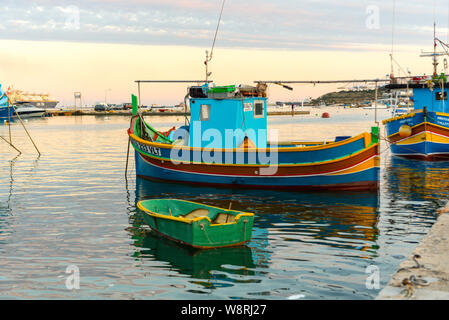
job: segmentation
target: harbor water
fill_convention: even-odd
[[[446,163],[428,163],[392,158],[386,142],[382,141],[381,182],[379,193],[353,192],[330,193],[288,192],[220,189],[158,183],[136,179],[134,169],[134,156],[131,152],[128,179],[125,180],[128,116],[72,116],[28,120],[26,125],[42,155],[38,156],[19,123],[12,123],[12,142],[24,153],[19,156],[4,142],[0,140],[0,299],[305,299],[374,299],[387,283],[401,261],[411,253],[436,220],[436,211],[448,196],[449,176]],[[252,240],[247,246],[201,251],[194,251],[152,234],[144,224],[141,214],[136,208],[137,201],[151,198],[179,198],[224,207],[251,212],[256,214]],[[310,116],[295,116],[269,117],[269,128],[279,129],[279,140],[330,140],[337,136],[347,136],[369,131],[374,124],[374,110],[312,109]],[[184,124],[183,117],[152,117],[150,122],[154,127],[163,129]],[[68,287],[66,283],[74,267],[79,270],[79,289]],[[373,269],[379,274],[379,286],[366,285]],[[1,125],[0,135],[9,140],[8,126]],[[326,111],[331,114],[331,119],[321,119],[321,114]],[[379,111],[379,119],[387,118],[386,111]]]

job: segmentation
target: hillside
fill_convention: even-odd
[[[362,104],[368,101],[375,101],[375,90],[365,90],[363,91],[344,91],[334,92],[328,93],[318,98],[311,101],[311,105],[319,105],[324,104],[328,105],[335,104]],[[378,89],[378,99],[383,96],[381,95],[387,91],[384,89]]]

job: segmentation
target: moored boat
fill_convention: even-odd
[[[445,160],[449,160],[449,113],[446,112],[449,106],[444,106],[447,101],[447,92],[443,92],[443,88],[430,88],[427,83],[423,84],[408,85],[413,89],[414,108],[411,112],[392,118],[383,121],[386,127],[387,133],[387,138],[390,143],[393,155],[412,159],[432,161]],[[397,88],[402,89],[406,84],[392,84],[386,87],[393,89]]]
[[[235,246],[242,245],[251,239],[252,231],[254,220],[254,214],[224,209],[188,201],[172,199],[153,199],[138,202],[137,206],[144,214],[144,220],[156,233],[175,241],[195,248],[206,249]]]
[[[387,119],[383,121],[387,132],[387,139],[390,143],[393,155],[406,158],[429,161],[445,161],[449,160],[449,117],[448,94],[448,83],[446,71],[440,74],[438,72],[438,56],[443,55],[437,52],[438,42],[442,45],[445,51],[448,46],[436,37],[436,25],[434,25],[434,44],[432,53],[424,53],[420,55],[423,57],[432,57],[433,61],[433,76],[422,76],[408,77],[400,79],[394,78],[393,73],[390,77],[392,81],[385,88],[398,92],[406,90],[408,96],[410,95],[409,90],[413,91],[410,99],[413,103],[413,109],[403,114],[394,114],[392,118]],[[445,70],[447,70],[447,64],[445,61]]]
[[[134,111],[128,134],[135,151],[136,171],[137,176],[148,179],[200,185],[249,188],[307,190],[377,190],[379,183],[379,147],[377,126],[372,133],[364,133],[351,137],[336,137],[334,141],[310,142],[302,142],[296,141],[280,143],[268,141],[266,85],[251,91],[246,89],[243,95],[236,86],[229,86],[213,89],[206,83],[200,87],[190,87],[189,92],[190,119],[186,119],[186,125],[178,129],[174,128],[166,132],[161,132],[151,127],[137,111],[137,102],[134,96]]]
[[[9,119],[12,115],[12,108],[9,107],[9,102],[7,94],[2,90],[2,86],[0,83],[0,119],[5,120]]]
[[[47,93],[32,93],[21,90],[10,88],[10,97],[12,101],[17,104],[24,104],[31,105],[37,108],[44,109],[53,109],[57,106],[59,102],[53,98]]]
[[[17,113],[21,118],[42,117],[46,112],[46,110],[41,108],[35,107],[34,105],[28,104],[20,104],[15,106],[15,109],[14,116],[17,117]]]
[[[41,108],[37,108],[36,106],[29,104],[17,104],[9,98],[9,94],[5,93],[2,89],[0,83],[0,118],[5,120],[10,119],[17,118],[17,114],[22,118],[38,117],[42,117],[46,112],[46,110]]]

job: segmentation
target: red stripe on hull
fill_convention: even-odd
[[[415,127],[412,130],[411,136],[413,136],[421,133],[427,131],[427,132],[431,132],[439,135],[444,136],[449,138],[449,128],[445,129],[445,128],[438,127],[428,123],[426,124],[422,124]],[[398,134],[400,133],[396,133],[389,138],[390,143],[395,143],[399,141],[405,139]]]
[[[280,177],[315,175],[326,174],[344,170],[355,166],[379,154],[377,145],[364,151],[352,157],[347,158],[343,160],[324,164],[312,164],[305,166],[300,166],[278,167],[276,174],[269,176]],[[235,176],[244,176],[251,177],[260,176],[259,171],[262,167],[252,166],[243,166],[233,165],[228,166],[224,165],[190,164],[182,164],[176,165],[170,161],[155,159],[139,153],[143,159],[151,164],[167,169],[177,170],[188,173],[211,174]]]

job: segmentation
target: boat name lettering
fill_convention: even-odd
[[[449,124],[449,119],[447,117],[443,117],[439,116],[437,118],[437,124],[445,126],[448,126]]]
[[[138,144],[139,148],[144,152],[150,154],[156,155],[157,156],[161,156],[161,149],[156,147],[146,145],[139,143]]]

